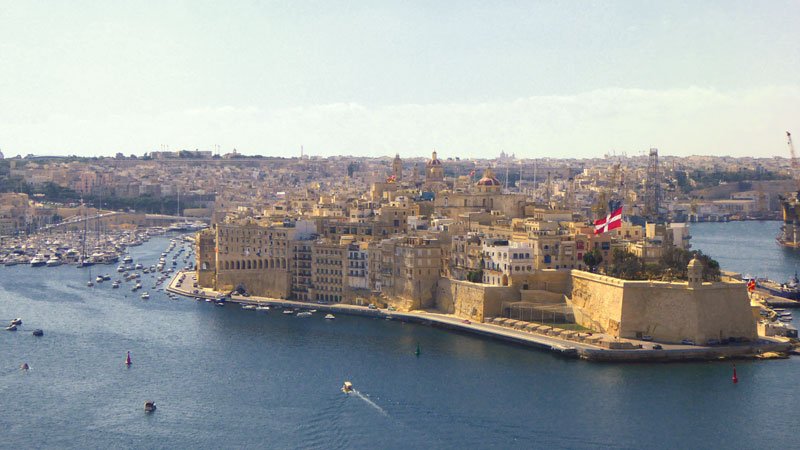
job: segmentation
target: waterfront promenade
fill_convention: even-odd
[[[784,339],[762,338],[755,342],[720,346],[707,346],[671,344],[661,344],[662,349],[652,349],[654,343],[629,339],[616,339],[595,332],[593,342],[611,341],[630,344],[624,349],[607,347],[534,332],[520,330],[491,323],[477,323],[446,314],[428,311],[399,312],[382,309],[373,309],[363,306],[344,304],[320,304],[262,297],[232,295],[229,301],[233,303],[274,306],[287,308],[310,309],[333,313],[355,315],[416,323],[468,333],[553,352],[568,357],[579,358],[591,361],[609,361],[626,362],[724,360],[731,358],[751,358],[766,352],[788,352],[793,346]],[[180,295],[194,298],[215,299],[223,294],[208,289],[194,288],[195,273],[191,271],[178,271],[165,290]],[[184,281],[178,286],[181,275],[185,275]]]

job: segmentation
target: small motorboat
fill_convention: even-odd
[[[150,294],[147,292],[143,292],[140,297],[143,299],[148,299],[150,298]]]
[[[270,307],[268,306],[260,306],[256,307],[257,312],[258,311],[263,312],[269,311]]]
[[[331,320],[335,319],[335,316],[332,314],[327,314],[324,318],[327,320]]]
[[[93,287],[94,285],[95,284],[91,281],[88,281],[87,284],[88,287]]]
[[[110,281],[111,279],[111,278],[110,274],[106,274],[102,276],[104,281]]]
[[[257,309],[256,305],[244,304],[242,305],[242,309],[247,310],[255,310]]]
[[[16,318],[12,320],[11,320],[10,324],[13,325],[22,325],[22,323],[23,323],[21,318]]]
[[[119,281],[114,281],[112,284],[112,288],[117,289],[115,288],[119,288],[120,285]]]
[[[5,328],[6,331],[17,331],[17,326],[15,325],[10,325]]]
[[[39,329],[34,329],[32,333],[33,335],[38,337],[43,336],[43,330]]]
[[[354,389],[352,383],[348,381],[345,381],[341,389],[343,393],[347,394],[352,392]]]
[[[308,311],[301,311],[296,314],[297,317],[310,317],[312,316],[312,312]]]
[[[96,283],[102,283],[104,280],[103,276],[97,276],[95,280]]]
[[[127,255],[123,258],[123,262],[126,263],[131,263],[133,262],[133,258],[129,255]]]
[[[26,371],[30,369],[30,367],[27,363],[23,363],[20,367],[20,369]]]
[[[283,311],[283,314],[289,315],[294,314],[294,311],[290,309],[287,309]]]
[[[145,412],[153,412],[156,410],[156,406],[154,401],[146,401],[144,407]]]

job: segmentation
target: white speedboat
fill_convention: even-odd
[[[119,288],[120,284],[119,281],[114,281],[112,284],[112,288],[116,289]]]
[[[259,306],[255,308],[257,309],[255,310],[263,312],[269,311],[270,307],[268,306]]]
[[[352,383],[348,381],[345,381],[341,389],[343,393],[347,393],[345,394],[352,392],[354,389]]]
[[[256,310],[256,305],[244,304],[242,305],[242,309],[247,310]]]
[[[335,319],[335,316],[332,314],[327,314],[324,318],[327,320],[331,320]]]
[[[150,294],[147,292],[145,292],[141,294],[141,298],[144,299],[148,299],[150,298]]]
[[[131,263],[133,262],[133,258],[129,255],[127,255],[123,258],[123,262],[126,263]]]
[[[283,314],[285,314],[289,315],[294,314],[294,311],[290,309],[287,309],[283,311]]]
[[[61,265],[62,263],[60,259],[54,255],[52,255],[46,262],[46,266],[48,267],[52,267]]]
[[[47,262],[47,261],[42,254],[36,254],[30,261],[30,266],[33,267],[38,267],[45,266]]]
[[[314,314],[309,311],[301,311],[296,314],[297,317],[310,317]]]
[[[98,283],[102,283],[104,280],[103,276],[100,276],[100,275],[96,277],[95,282]]]

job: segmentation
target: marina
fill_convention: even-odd
[[[162,235],[166,231],[162,228],[152,228],[139,231],[106,231],[89,234],[85,231],[64,231],[56,230],[19,237],[3,237],[0,247],[0,262],[6,266],[25,264],[35,267],[55,267],[65,264],[81,267],[87,267],[97,264],[108,265],[117,263],[128,248],[141,245],[153,236]],[[127,255],[123,260],[131,258]]]
[[[256,446],[360,447],[367,444],[393,449],[396,443],[425,447],[436,441],[453,445],[491,446],[499,443],[528,442],[532,433],[539,444],[561,447],[662,447],[672,439],[672,430],[643,426],[668,419],[683,430],[684,445],[701,447],[708,438],[708,426],[674,413],[690,400],[701,409],[697,412],[731,428],[730,439],[757,446],[765,438],[779,446],[792,440],[785,423],[749,400],[755,395],[771,397],[770,408],[791,408],[776,378],[792,378],[800,374],[797,359],[767,362],[737,361],[739,383],[732,389],[730,363],[639,364],[635,365],[574,364],[573,359],[477,336],[455,323],[450,331],[398,320],[384,320],[387,311],[366,310],[375,317],[329,312],[323,305],[282,307],[280,311],[314,309],[320,312],[302,320],[294,314],[264,314],[228,302],[175,300],[162,290],[151,290],[148,303],[106,283],[87,289],[83,273],[66,266],[50,268],[47,279],[20,276],[41,270],[20,266],[0,269],[0,277],[22,279],[16,284],[2,283],[0,315],[24,320],[17,333],[3,333],[0,360],[9,364],[0,377],[20,408],[0,412],[0,420],[10,425],[6,438],[49,446],[68,442],[74,447],[114,446],[119,432],[131,436],[131,446]],[[129,252],[135,260],[149,265],[171,246],[167,260],[184,247],[178,262],[192,252],[179,238],[156,237]],[[266,418],[255,427],[223,437],[206,431],[205,421],[195,419],[204,411],[225,422],[224,430],[237,429],[235,418],[245,415]],[[591,430],[592,439],[538,432],[529,423],[540,423],[546,430],[566,420],[578,420]],[[362,423],[365,433],[333,437],[311,431],[321,423]],[[53,428],[61,438],[45,440],[25,432],[64,413],[75,419]],[[349,380],[364,396],[384,410],[386,415],[354,396],[355,404],[341,394],[342,380]],[[151,399],[159,407],[149,421],[142,414],[142,401]],[[503,429],[468,426],[474,420],[504,421]],[[204,361],[202,377],[185,377],[196,370],[198,360]],[[605,411],[603,421],[617,424],[613,427],[597,424],[597,411]],[[122,363],[128,350],[135,359],[130,366]],[[32,338],[30,329],[43,329],[44,337]],[[24,362],[31,366],[24,376],[18,367]],[[631,423],[629,411],[637,411],[638,421]],[[146,274],[147,279],[155,281],[164,274]],[[562,404],[558,412],[543,405]],[[51,401],[54,395],[61,399],[57,408]],[[249,379],[255,375],[262,381],[254,385]],[[325,320],[325,314],[336,314],[335,320]],[[181,285],[192,286],[187,275]],[[87,427],[98,431],[87,436]],[[521,331],[508,329],[510,336]]]

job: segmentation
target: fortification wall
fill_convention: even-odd
[[[501,312],[501,306],[503,302],[510,302],[519,301],[520,296],[518,288],[507,286],[493,286],[465,281],[454,280],[443,278],[439,280],[437,292],[437,307],[439,311],[475,321],[482,322],[485,317],[499,316]]]
[[[632,338],[650,335],[657,341],[676,343],[689,338],[699,344],[712,339],[721,339],[733,337],[756,338],[756,325],[744,283],[738,282],[718,282],[692,286],[684,282],[674,282],[626,281],[575,270],[572,274],[572,286],[571,302],[575,311],[576,323],[617,337]]]
[[[218,272],[217,277],[217,290],[222,291],[229,291],[235,289],[241,285],[245,288],[247,292],[253,295],[276,298],[288,298],[290,293],[290,279],[289,272],[285,270],[273,269],[251,269],[249,270],[231,270]]]
[[[582,326],[618,337],[622,318],[623,281],[615,278],[602,276],[582,271],[572,270],[570,300],[573,307],[576,322]]]

